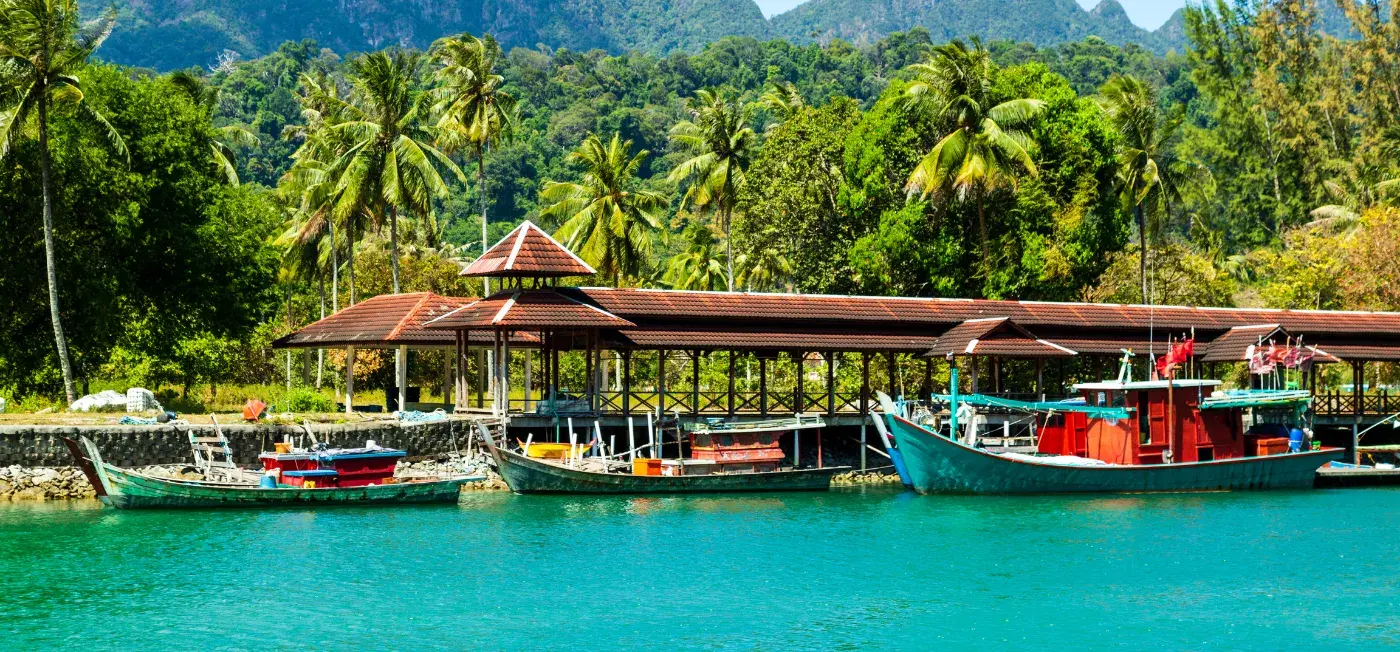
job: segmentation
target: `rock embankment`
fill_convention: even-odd
[[[73,467],[26,467],[13,465],[6,467],[0,467],[0,501],[7,500],[15,501],[28,500],[62,500],[95,497],[94,490],[79,468]]]
[[[898,486],[901,482],[898,475],[891,470],[869,471],[861,471],[857,470],[835,475],[832,479],[832,486]]]

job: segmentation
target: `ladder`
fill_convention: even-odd
[[[234,464],[232,451],[215,415],[211,413],[211,418],[215,431],[215,436],[199,436],[194,429],[187,431],[192,448],[196,468],[205,476],[206,480],[229,482],[241,481],[242,471]]]

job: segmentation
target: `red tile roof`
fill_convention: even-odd
[[[934,357],[973,355],[988,355],[1027,358],[1061,358],[1076,355],[1075,351],[1036,337],[1007,317],[994,317],[969,320],[957,325],[939,337],[937,343],[928,353]]]
[[[525,330],[540,330],[566,328],[582,328],[613,329],[633,327],[634,323],[616,316],[584,300],[551,290],[514,290],[500,293],[464,306],[427,324],[427,329],[473,329],[518,328]]]
[[[564,247],[530,221],[525,221],[461,272],[462,276],[505,277],[559,277],[592,275],[596,272],[587,263]]]
[[[610,312],[629,319],[720,319],[726,321],[795,321],[878,322],[890,324],[951,326],[973,318],[1008,317],[1031,330],[1039,326],[1140,330],[1145,340],[1148,330],[1223,332],[1235,326],[1276,323],[1294,333],[1400,334],[1400,313],[1224,308],[929,298],[873,297],[661,290],[626,288],[582,288],[578,290]]]
[[[470,298],[447,297],[428,292],[377,295],[344,309],[273,342],[274,348],[322,348],[348,346],[382,347],[404,345],[419,347],[454,346],[454,337],[451,332],[423,328],[426,322],[474,301]],[[487,333],[474,334],[469,338],[472,343],[489,343],[491,337]],[[522,334],[522,342],[536,340],[531,336]]]
[[[1278,324],[1261,324],[1235,327],[1205,345],[1201,361],[1206,362],[1237,362],[1247,360],[1246,352],[1250,347],[1262,342],[1274,341],[1281,346],[1292,336]]]
[[[794,332],[785,330],[650,328],[620,330],[620,334],[630,345],[640,348],[671,349],[708,349],[831,351],[849,352],[870,351],[889,351],[923,353],[938,343],[936,337],[905,334],[832,332]]]

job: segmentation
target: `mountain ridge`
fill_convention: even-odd
[[[1158,52],[1179,45],[1180,36],[1164,39],[1132,23],[1117,0],[1105,0],[1089,11],[1068,0],[812,0],[767,19],[754,0],[397,0],[118,0],[119,25],[99,54],[109,61],[164,70],[213,65],[230,50],[245,58],[265,55],[287,41],[314,39],[323,46],[342,53],[377,49],[391,45],[425,47],[440,36],[462,32],[492,33],[505,48],[601,49],[614,53],[635,49],[662,55],[673,50],[696,51],[723,37],[784,38],[799,44],[841,38],[858,45],[875,41],[892,32],[923,26],[938,40],[976,35],[986,40],[1009,39],[1047,46],[1095,35],[1115,45],[1133,41]]]

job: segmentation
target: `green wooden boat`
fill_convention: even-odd
[[[103,461],[97,447],[83,436],[79,441],[83,457],[77,460],[89,478],[103,503],[120,509],[248,507],[301,507],[319,505],[373,505],[427,503],[456,503],[463,484],[484,479],[478,475],[431,482],[409,482],[341,488],[260,487],[256,485],[164,479],[116,467]]]
[[[845,466],[759,472],[678,476],[642,476],[623,473],[607,473],[570,468],[562,463],[534,458],[496,446],[488,432],[482,428],[482,438],[493,456],[500,474],[512,491],[524,494],[542,493],[565,494],[660,494],[738,492],[829,491],[832,476],[851,469]]]

